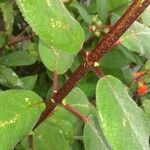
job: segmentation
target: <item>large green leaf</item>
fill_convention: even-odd
[[[42,42],[40,42],[39,45],[39,52],[41,59],[43,63],[47,68],[47,69],[51,71],[56,71],[58,74],[62,74],[66,72],[71,66],[74,60],[74,55],[72,54],[63,53],[58,51],[53,48],[50,47]]]
[[[0,56],[0,64],[8,66],[23,66],[30,65],[35,63],[37,59],[38,58],[33,55],[33,54],[26,50],[21,50],[23,51],[17,51],[7,54]]]
[[[84,34],[82,29],[78,22],[70,15],[60,0],[17,0],[19,7],[23,14],[23,15],[33,29],[45,43],[57,50],[63,52],[73,53],[77,53],[80,49],[81,48],[84,41]]]
[[[5,86],[9,88],[16,87],[22,88],[23,87],[23,83],[22,82],[17,75],[12,69],[5,66],[0,65],[0,85],[1,83],[4,87]]]
[[[36,94],[30,91],[22,90],[7,90],[9,91],[0,92],[0,136],[0,149],[3,150],[7,150],[14,149],[15,145],[26,136],[30,133],[33,127],[37,121],[40,115],[44,109],[44,104],[42,103],[42,99]]]
[[[126,47],[128,48],[128,50],[140,53],[142,55],[147,56],[145,57],[150,58],[150,44],[149,46],[150,40],[150,29],[147,27],[137,22],[134,22],[134,23],[123,35],[120,40],[121,40],[122,44]]]
[[[91,114],[88,118],[88,122],[85,124],[84,131],[84,140],[85,150],[110,150],[110,148],[105,138],[99,125],[98,118],[96,116],[92,115]]]
[[[96,94],[96,100],[98,112],[100,117],[104,133],[108,141],[112,148],[112,149],[117,150],[119,149],[124,150],[148,150],[149,148],[149,140],[148,125],[145,118],[143,111],[139,108],[129,96],[123,84],[117,79],[111,76],[107,76],[99,80],[97,85]]]

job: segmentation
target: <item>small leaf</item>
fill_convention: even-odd
[[[150,132],[150,99],[146,99],[142,100],[142,106],[148,121],[149,125],[149,134]]]
[[[34,87],[36,83],[37,79],[37,75],[31,75],[33,76],[28,76],[21,78],[21,80],[23,83],[23,89],[30,90],[32,90]]]
[[[150,29],[141,24],[137,22],[134,22],[132,26],[124,33],[120,40],[121,40],[121,42],[124,46],[128,48],[128,50],[140,53],[140,54],[146,56],[144,57],[150,58],[150,44],[149,46],[150,40]]]
[[[150,7],[148,7],[143,13],[141,16],[142,20],[144,25],[150,26]]]
[[[111,76],[106,76],[99,81],[97,85],[96,94],[97,109],[100,117],[103,129],[104,134],[106,137],[112,149],[117,150],[119,149],[124,150],[130,149],[143,150],[148,150],[149,148],[149,141],[148,124],[143,112],[134,102],[129,96],[123,84],[117,79]]]
[[[44,72],[40,74],[39,73],[38,78],[36,84],[34,88],[34,91],[43,98],[45,99],[48,91],[49,89],[49,85],[50,87],[51,82],[47,76],[47,74],[48,73]]]
[[[142,105],[145,113],[149,114],[149,118],[150,116],[150,99],[145,99],[142,101]]]
[[[84,140],[85,150],[110,150],[110,148],[105,138],[99,125],[98,118],[96,116],[92,115],[91,114],[88,118],[88,122],[85,124],[84,131]]]
[[[74,55],[72,54],[63,53],[56,50],[52,48],[51,48],[47,45],[42,42],[40,42],[39,45],[39,53],[43,63],[47,68],[49,70],[53,72],[55,71],[59,74],[62,74],[66,72],[71,66],[74,60]]]
[[[98,80],[97,76],[96,78],[95,76],[92,72],[90,73],[89,73],[81,80],[79,85],[78,86],[86,95],[89,99],[90,99],[95,96],[95,92],[96,84]]]
[[[14,87],[18,87],[22,88],[23,87],[23,83],[22,82],[17,75],[13,70],[5,66],[0,65],[0,84],[2,84],[2,85],[7,87],[10,88]]]
[[[31,52],[30,54],[30,52],[26,50],[21,50],[23,51],[19,50],[21,51],[16,51],[11,53],[0,56],[0,64],[8,66],[23,66],[30,65],[35,63],[37,59],[37,57],[33,56]]]
[[[103,21],[104,22],[106,23],[106,19],[108,10],[108,4],[109,4],[108,0],[96,0],[97,10],[100,17]]]
[[[0,149],[4,150],[13,149],[16,145],[16,144],[30,133],[33,127],[37,121],[40,115],[44,109],[44,104],[42,103],[42,99],[37,95],[34,93],[30,91],[22,90],[7,90],[9,91],[0,92],[0,107],[1,105],[0,112]]]
[[[150,73],[150,59],[146,61],[142,69],[144,71],[148,73]]]
[[[0,32],[0,48],[3,47],[6,41],[6,33],[2,32]]]
[[[39,35],[40,39],[46,43],[48,45],[59,51],[69,53],[77,53],[81,48],[84,41],[84,34],[82,29],[78,22],[71,16],[60,0],[17,0],[20,10],[22,11],[23,15],[35,32]]]
[[[73,1],[71,4],[72,7],[76,8],[83,19],[87,24],[91,24],[92,22],[92,18],[88,13],[82,4],[81,4],[77,1]]]
[[[13,13],[14,15],[12,4],[10,2],[6,1],[4,3],[0,3],[0,7],[3,13],[4,23],[5,21],[5,27],[8,33],[11,33],[12,31],[14,21],[14,17]]]
[[[120,8],[121,7],[122,8],[122,6],[128,6],[131,1],[130,0],[115,0],[115,3],[114,3],[114,0],[108,0],[108,5],[109,5],[109,11],[114,11],[114,10],[117,11],[117,8]],[[118,9],[119,11],[120,9]],[[122,10],[122,9],[121,10]]]
[[[136,58],[135,55],[131,54],[133,53],[127,50],[127,49],[122,46],[119,46],[119,47],[112,50],[103,57],[100,63],[100,69],[102,69],[105,74],[109,74],[114,76],[118,78],[124,82],[131,83],[129,82],[133,79],[132,74],[130,67],[129,67],[131,63],[133,63],[137,64]],[[109,65],[112,64],[114,65]]]

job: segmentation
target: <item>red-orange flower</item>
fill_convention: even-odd
[[[146,84],[142,83],[140,83],[138,89],[138,95],[140,96],[144,96],[148,91],[148,86]]]

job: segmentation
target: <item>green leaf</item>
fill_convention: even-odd
[[[94,76],[96,75],[91,72],[89,72],[80,82],[80,84],[78,86],[86,95],[89,99],[93,99],[91,98],[95,97],[95,92],[96,84],[98,80],[98,77]]]
[[[150,59],[148,59],[145,63],[142,69],[144,71],[148,73],[150,73]]]
[[[92,115],[91,114],[88,118],[88,122],[85,124],[84,131],[84,140],[85,150],[110,150],[110,148],[105,138],[99,125],[98,118],[96,116]]]
[[[10,88],[14,87],[18,87],[22,88],[23,87],[23,83],[22,82],[17,75],[13,70],[5,66],[0,65],[0,84],[2,84],[2,85],[7,87]]]
[[[109,5],[108,0],[96,0],[97,10],[100,17],[103,21],[105,23],[106,23],[106,19],[108,10],[108,3]]]
[[[25,19],[30,25],[33,29],[46,44],[58,50],[58,51],[70,53],[77,53],[81,48],[84,41],[84,34],[82,29],[78,22],[72,17],[66,9],[63,4],[60,0],[43,0],[17,0],[19,7],[22,12]]]
[[[50,122],[53,124],[57,125],[60,129],[61,130],[62,130],[65,135],[65,137],[68,141],[71,144],[73,141],[74,136],[81,136],[82,128],[81,128],[83,124],[77,117],[70,113],[65,109],[59,106],[58,105],[57,110],[51,118]],[[63,102],[68,104],[75,108],[77,110],[82,114],[86,116],[90,115],[91,113],[95,113],[95,109],[93,105],[90,104],[85,94],[78,88],[74,88],[66,97]]]
[[[92,18],[88,13],[82,4],[81,4],[77,1],[73,1],[71,4],[71,6],[77,9],[80,15],[87,24],[91,24],[92,22]]]
[[[12,66],[23,66],[30,65],[35,63],[37,59],[37,57],[36,57],[31,53],[29,52],[31,51],[23,50],[19,50],[21,51],[17,51],[7,54],[3,54],[5,55],[0,56],[0,63],[1,65]]]
[[[37,79],[37,75],[31,75],[33,76],[28,76],[21,78],[21,80],[23,83],[23,89],[30,90],[32,90],[35,86]]]
[[[5,21],[5,27],[8,33],[11,33],[12,31],[14,20],[14,15],[12,14],[14,14],[13,10],[12,3],[11,3],[7,1],[3,3],[0,3],[0,7],[3,13],[4,23]]]
[[[142,106],[148,121],[149,125],[149,134],[150,132],[150,99],[146,99],[142,100]]]
[[[14,148],[18,142],[28,135],[31,131],[33,127],[37,121],[40,115],[44,109],[44,104],[42,103],[42,99],[36,94],[30,91],[22,90],[7,90],[9,91],[0,92],[0,107],[1,105],[0,112],[0,149],[3,150],[14,149]]]
[[[6,41],[6,33],[2,32],[0,32],[0,48],[3,47]]]
[[[34,91],[44,99],[45,99],[48,92],[49,88],[51,84],[51,82],[48,77],[46,72],[43,72],[39,74],[38,77],[36,84],[34,88]]]
[[[126,90],[124,85],[117,79],[111,76],[107,76],[99,80],[97,85],[96,94],[96,98],[97,108],[101,121],[103,129],[104,134],[106,137],[113,150],[119,150],[117,149],[125,150],[129,149],[142,150],[148,150],[149,148],[149,141],[148,124],[145,117],[143,112],[134,102],[129,96]]]
[[[39,45],[39,52],[41,59],[43,63],[46,67],[49,70],[53,72],[56,71],[58,74],[62,74],[66,72],[71,66],[74,61],[74,55],[72,54],[63,53],[58,51],[53,48],[51,48],[47,45],[42,42],[40,42]]]
[[[149,46],[150,40],[150,29],[141,24],[137,22],[134,22],[132,26],[124,33],[120,40],[121,40],[122,44],[126,47],[128,48],[128,50],[140,53],[140,54],[146,56],[144,57],[150,58],[150,44]]]
[[[131,1],[132,0],[116,0],[114,3],[114,0],[108,0],[109,10],[110,11],[114,11],[121,10],[125,7],[122,6],[128,6]]]
[[[149,114],[149,118],[150,116],[150,99],[145,99],[142,101],[142,105],[145,113]]]
[[[125,82],[129,83],[133,78],[132,76],[130,67],[129,67],[131,63],[133,63],[137,64],[137,62],[134,55],[132,53],[122,46],[118,46],[120,47],[114,49],[105,55],[102,59],[100,63],[100,69],[102,69],[105,74],[113,75],[114,76],[118,78],[124,82]],[[109,64],[114,64],[112,65]]]
[[[34,131],[33,137],[34,141],[33,142],[34,148],[37,150],[49,150],[47,149],[56,150],[61,150],[63,147],[63,150],[71,150],[71,148],[70,148],[68,143],[67,140],[66,140],[62,130],[60,130],[57,126],[53,126],[53,125],[48,122],[50,121],[47,121],[43,123]]]
[[[150,59],[148,59],[145,63],[142,68],[142,72],[143,71],[147,73],[144,75],[144,81],[147,85],[148,84],[150,83]]]
[[[100,68],[105,68],[120,69],[128,65],[132,62],[136,63],[136,61],[132,53],[127,51],[128,50],[121,47],[117,48],[116,48],[111,51],[105,55],[102,59],[100,63]],[[114,65],[109,65],[112,64]],[[125,51],[127,52],[124,52]]]
[[[141,16],[142,20],[144,25],[150,26],[150,7],[148,7],[143,13]]]

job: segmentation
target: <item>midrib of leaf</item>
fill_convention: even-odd
[[[142,146],[140,140],[137,137],[136,135],[138,134],[134,129],[134,125],[131,124],[132,120],[131,120],[131,122],[130,122],[130,118],[128,118],[128,115],[126,115],[127,112],[126,111],[123,106],[121,105],[121,103],[118,102],[121,102],[121,100],[116,91],[114,90],[113,86],[110,84],[110,82],[107,81],[106,79],[105,81],[112,92],[115,98],[118,99],[118,100],[116,100],[120,106],[125,115],[125,116],[128,121],[129,124],[132,130],[133,129],[135,137],[138,140],[142,148],[143,147],[143,149],[145,149],[142,144]],[[129,97],[129,99],[132,99]],[[118,100],[120,100],[118,101]],[[140,135],[140,134],[139,134]]]

